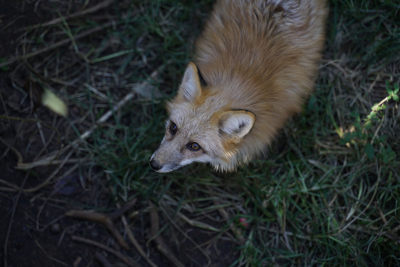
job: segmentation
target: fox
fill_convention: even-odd
[[[216,171],[231,172],[264,153],[286,121],[295,114],[300,112],[304,102],[313,90],[325,39],[325,23],[328,11],[326,0],[217,0],[200,36],[195,40],[193,60],[186,67],[176,97],[171,101],[167,102],[166,107],[169,116],[165,126],[166,131],[160,145],[150,158],[150,165],[156,172],[167,173],[194,162],[209,163]]]

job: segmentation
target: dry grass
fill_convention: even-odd
[[[7,127],[15,126],[25,136],[34,135],[39,137],[26,144],[35,150],[10,145],[8,153],[22,153],[21,162],[35,162],[46,158],[45,165],[59,161],[45,181],[45,187],[65,178],[65,166],[81,168],[81,176],[86,176],[83,186],[105,181],[112,202],[122,202],[137,198],[137,213],[128,217],[130,229],[153,242],[140,242],[150,259],[166,264],[159,255],[172,254],[187,266],[204,266],[214,264],[240,266],[259,266],[272,264],[317,265],[399,265],[400,221],[399,217],[400,181],[399,103],[400,59],[399,5],[392,1],[331,1],[326,48],[315,93],[304,107],[304,112],[289,122],[271,148],[266,159],[260,159],[230,175],[215,174],[205,165],[193,165],[175,173],[164,175],[153,173],[146,162],[162,136],[165,116],[163,102],[174,94],[191,52],[193,40],[200,31],[212,1],[182,1],[119,1],[90,13],[84,11],[94,6],[77,5],[73,7],[62,2],[54,2],[60,14],[73,14],[62,18],[58,15],[49,19],[50,23],[22,30],[14,55],[3,59],[2,69],[6,72],[19,98],[13,102],[12,96],[1,93],[1,124]],[[70,112],[68,119],[58,118],[36,104],[35,96],[42,88],[50,88],[68,103]],[[4,191],[16,191],[20,186],[0,181]],[[40,11],[52,10],[50,4],[41,3]],[[115,108],[128,95],[130,100]],[[164,246],[157,241],[160,236],[164,239]],[[110,110],[108,118],[98,122]],[[90,134],[81,138],[88,129]],[[154,70],[159,71],[149,79]],[[85,208],[100,208],[93,205]],[[158,245],[160,250],[151,249]],[[70,159],[83,159],[77,162]]]

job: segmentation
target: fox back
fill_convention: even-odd
[[[239,165],[247,162],[264,151],[278,131],[289,117],[300,111],[304,100],[312,90],[324,41],[324,32],[327,9],[325,0],[218,0],[203,32],[196,42],[195,57],[186,69],[176,97],[167,104],[169,119],[166,124],[166,133],[160,146],[151,158],[151,167],[160,172],[168,172],[193,162],[208,162],[218,170],[232,171]]]

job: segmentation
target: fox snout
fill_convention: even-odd
[[[153,170],[158,172],[161,173],[165,173],[170,172],[179,168],[180,166],[176,164],[172,163],[161,164],[160,162],[153,158],[151,159],[150,160],[150,165]]]
[[[172,163],[164,163],[159,160],[158,161],[155,157],[155,152],[150,159],[149,163],[150,163],[151,168],[155,171],[162,173],[166,173],[174,170],[180,167],[179,166],[179,165]]]
[[[158,149],[154,152],[149,161],[150,165],[153,170],[158,172],[161,173],[165,173],[170,172],[177,169],[181,167],[179,163],[181,160],[178,151],[173,152],[175,151],[174,150],[169,143],[165,144],[163,141],[162,143]]]
[[[162,165],[160,163],[153,159],[150,159],[150,166],[151,166],[153,170],[157,171],[161,169],[162,167]]]

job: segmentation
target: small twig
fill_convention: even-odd
[[[378,228],[365,226],[363,228],[362,226],[350,225],[349,228],[350,229],[368,234],[369,235],[371,235],[371,231],[378,231]],[[387,238],[400,244],[400,235],[399,237],[396,233],[396,231],[391,230],[393,231],[387,231],[379,233],[380,236],[383,235]]]
[[[123,238],[116,228],[110,217],[104,214],[99,213],[91,211],[73,210],[66,212],[66,216],[92,221],[104,225],[111,233],[120,245],[122,247],[127,250],[130,248]]]
[[[17,191],[9,187],[0,187],[0,191],[7,192],[14,192]]]
[[[289,236],[302,239],[305,240],[311,241],[312,239],[311,237],[304,235],[302,235],[297,233],[295,234],[291,232],[287,231],[284,233],[288,236]],[[268,227],[260,227],[260,229],[273,233],[280,235],[283,235],[281,230],[279,229],[272,228]]]
[[[52,165],[52,162],[54,162],[56,157],[59,156],[65,152],[69,146],[68,144],[67,146],[54,153],[50,153],[51,155],[47,157],[33,162],[25,163],[22,162],[17,164],[16,169],[27,170],[37,167],[44,166]],[[58,164],[63,162],[66,160],[60,160],[59,159]]]
[[[143,250],[138,242],[134,236],[129,226],[125,217],[126,216],[122,216],[121,218],[125,228],[125,230],[127,234],[129,239],[141,256],[147,261],[149,265],[153,267],[157,267],[157,265],[151,261],[151,260],[146,254]]]
[[[133,199],[128,202],[121,208],[109,214],[109,217],[113,220],[114,220],[120,217],[129,210],[136,204],[136,199]]]
[[[190,219],[183,214],[179,212],[177,212],[177,215],[182,219],[188,223],[189,225],[200,228],[206,230],[216,232],[221,232],[221,230],[214,227],[205,223],[198,221],[197,221]]]
[[[357,220],[361,217],[361,215],[365,213],[369,208],[375,198],[377,192],[379,188],[379,184],[381,179],[381,176],[379,170],[377,170],[377,174],[378,174],[377,180],[374,185],[375,188],[371,197],[365,208],[356,216],[354,216],[354,218],[344,226],[337,231],[334,235],[338,235],[344,231],[350,226]]]
[[[39,134],[42,142],[45,147],[46,143],[44,135],[41,124],[38,118],[36,112],[34,115],[36,120],[37,120],[36,124],[38,128]]]
[[[15,153],[16,157],[17,155],[17,161],[19,163],[17,164],[22,163],[23,159],[22,154],[21,156],[21,152],[20,154],[19,151],[9,144],[2,138],[0,136],[0,142],[2,143]]]
[[[89,84],[85,83],[84,86],[96,95],[103,100],[109,101],[109,97],[106,97],[108,96],[102,93],[94,87]]]
[[[198,244],[186,233],[179,227],[178,227],[176,223],[171,217],[166,210],[166,206],[161,203],[163,202],[160,202],[160,208],[163,212],[168,220],[170,221],[171,225],[175,227],[184,237],[194,244],[197,249],[207,258],[208,262],[207,266],[211,264],[211,260],[207,252],[204,251],[199,244]]]
[[[15,169],[22,170],[28,170],[37,167],[42,166],[46,166],[62,164],[66,164],[79,163],[84,161],[86,159],[82,158],[73,158],[75,159],[63,160],[54,160],[46,162],[47,163],[39,161],[30,163],[19,163],[15,168]]]
[[[74,161],[75,160],[66,161],[65,159],[61,160],[60,160],[56,163],[52,163],[54,162],[54,158],[61,153],[60,151],[64,152],[66,147],[62,149],[57,153],[52,156],[53,160],[52,161],[49,157],[41,160],[35,161],[31,163],[23,163],[23,158],[20,152],[16,149],[10,145],[4,140],[0,137],[0,142],[1,142],[16,154],[17,158],[17,164],[16,169],[26,170],[39,166],[55,164],[58,164],[63,163],[61,164],[70,163]],[[25,122],[36,122],[34,123],[40,122],[40,120],[28,119],[21,119],[23,118],[4,116],[0,115],[0,119],[8,119],[20,121]],[[59,135],[58,130],[55,128],[48,125],[45,127],[48,127],[52,129]],[[45,147],[48,145],[46,143]],[[40,151],[39,154],[41,153]]]
[[[100,252],[96,252],[95,256],[97,260],[101,263],[103,267],[111,267],[113,266]]]
[[[10,65],[16,62],[21,60],[25,60],[43,53],[46,52],[50,51],[57,48],[70,43],[71,39],[69,38],[55,43],[49,46],[30,53],[12,58],[5,62],[1,63],[0,64],[0,68]],[[91,29],[76,35],[74,40],[77,40],[97,32],[114,25],[116,24],[114,22],[110,22],[105,24]]]
[[[56,176],[56,175],[61,169],[65,164],[69,158],[72,154],[72,150],[66,157],[64,160],[65,161],[58,166],[58,167],[45,181],[38,185],[31,188],[26,189],[22,190],[27,193],[32,193],[37,191],[41,189],[51,182],[50,181]],[[68,170],[64,175],[65,176],[71,173],[77,169],[79,165],[75,165],[69,169]]]
[[[7,259],[8,247],[8,241],[10,236],[12,224],[13,224],[15,214],[19,201],[20,197],[22,193],[22,189],[21,191],[20,189],[15,199],[14,204],[12,208],[11,216],[9,218],[9,222],[6,234],[4,241],[3,254],[3,259],[4,267],[7,267],[8,265]],[[21,188],[23,188],[29,175],[29,173],[27,173],[24,178],[20,187]]]
[[[74,18],[92,13],[93,13],[101,9],[105,8],[111,4],[114,0],[106,0],[90,8],[80,11],[64,17],[58,18],[52,20],[42,24],[38,24],[28,28],[33,29],[40,27],[49,26],[60,23],[61,22],[69,19]]]
[[[11,192],[18,191],[20,188],[18,186],[14,184],[1,179],[0,178],[0,183],[4,184],[9,187],[9,188]]]
[[[78,210],[72,210],[68,211],[65,215],[71,217],[92,221],[104,225],[111,233],[117,241],[124,249],[128,250],[129,246],[128,245],[123,238],[116,228],[112,220],[113,220],[123,215],[127,211],[132,208],[136,202],[136,198],[127,203],[120,209],[115,212],[108,215],[92,211]]]
[[[151,234],[157,244],[157,249],[176,266],[178,267],[182,267],[184,266],[176,257],[170,250],[166,245],[164,241],[160,235],[159,234],[159,219],[157,211],[154,205],[150,202],[150,208],[151,230]]]
[[[238,238],[240,242],[240,243],[244,244],[245,242],[245,238],[243,236],[241,231],[232,223],[231,222],[230,228],[232,232],[233,232],[237,239]],[[228,222],[230,220],[229,217],[228,213],[222,208],[218,208],[218,210],[222,217]],[[216,201],[214,201],[217,206],[221,204]]]
[[[111,116],[134,97],[136,93],[134,89],[129,93],[121,100],[110,110],[106,113],[97,121],[95,125],[94,125],[80,136],[80,139],[83,140],[90,136],[95,129],[97,129],[98,125],[103,123],[108,120]],[[163,66],[158,69],[154,71],[153,72],[147,80],[137,86],[139,88],[141,88],[148,85],[150,80],[154,79],[157,75],[158,75],[159,71]]]
[[[63,148],[58,151],[55,151],[51,153],[45,158],[29,163],[20,163],[23,165],[27,168],[29,165],[33,168],[34,167],[50,165],[48,164],[56,159],[55,158],[59,156],[64,153],[70,148],[75,146],[89,137],[93,132],[95,130],[103,123],[109,119],[112,115],[120,109],[134,97],[136,93],[136,88],[142,88],[148,85],[150,81],[156,78],[156,77],[165,65],[163,65],[151,73],[150,77],[136,87],[121,100],[110,110],[97,120],[95,124],[82,134],[76,139]]]
[[[84,238],[77,236],[72,236],[72,240],[84,243],[95,246],[104,250],[112,254],[123,261],[124,262],[129,266],[135,267],[139,267],[139,265],[132,259],[126,256],[125,256],[121,253],[104,245],[95,241]]]
[[[49,254],[40,244],[36,239],[35,242],[35,243],[39,248],[42,252],[44,254],[51,260],[58,263],[58,265],[68,266],[69,265],[64,262],[55,258],[50,255]]]

